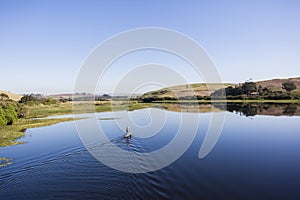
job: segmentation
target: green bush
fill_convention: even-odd
[[[57,104],[58,102],[58,101],[52,98],[45,98],[47,99],[43,99],[42,102],[44,105],[48,105]]]
[[[5,117],[5,113],[3,109],[2,108],[1,106],[0,108],[0,126],[2,126],[7,125],[7,121]]]
[[[4,107],[0,107],[0,124],[1,126],[6,125],[11,125],[16,121],[18,120],[17,114],[16,110],[15,110],[13,105],[9,104],[9,105]]]
[[[4,101],[3,98],[0,102],[0,126],[9,125],[11,125],[18,120],[18,118],[20,111],[19,105],[18,103],[13,101],[9,99],[5,99]]]
[[[16,111],[9,108],[7,109],[5,109],[5,117],[7,121],[6,125],[7,123],[7,125],[11,125],[16,121],[18,120]]]

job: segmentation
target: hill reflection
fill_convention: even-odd
[[[244,116],[266,115],[275,116],[300,116],[300,105],[296,104],[274,103],[246,103],[248,104],[240,103],[226,103],[228,104],[221,103],[209,104],[187,103],[180,104],[176,103],[167,103],[165,104],[156,105],[155,107],[160,108],[171,111],[178,112],[197,112],[201,113],[214,112],[218,112],[227,111],[237,113]]]

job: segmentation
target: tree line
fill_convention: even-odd
[[[48,105],[57,104],[58,102],[59,101],[52,98],[46,98],[39,96],[36,97],[35,95],[31,94],[29,95],[24,95],[19,102],[20,103],[22,103],[28,105],[34,105],[41,104]]]
[[[218,98],[237,99],[271,99],[275,100],[284,99],[299,99],[299,94],[296,94],[290,93],[297,88],[294,82],[290,81],[285,81],[287,82],[282,83],[282,87],[285,91],[285,92],[280,90],[276,91],[277,90],[272,90],[266,87],[262,87],[260,84],[257,88],[257,84],[254,82],[246,82],[237,86],[233,87],[231,86],[224,88],[226,89],[221,89],[217,90],[211,94],[212,99],[213,98]]]

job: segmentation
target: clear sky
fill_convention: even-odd
[[[172,29],[183,33],[193,38],[204,47],[216,65],[224,82],[243,82],[248,79],[258,80],[282,77],[300,77],[300,0],[275,0],[271,1],[251,0],[240,1],[236,0],[203,1],[199,0],[192,1],[160,0],[145,1],[141,0],[100,0],[96,1],[86,0],[45,0],[27,1],[0,0],[0,89],[17,93],[56,93],[71,92],[81,65],[92,49],[110,36],[129,29],[144,27],[160,27]]]

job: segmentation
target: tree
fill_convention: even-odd
[[[17,116],[16,108],[14,104],[12,103],[4,103],[6,104],[1,103],[0,108],[0,126],[7,125],[12,125],[18,119]]]
[[[17,114],[15,110],[11,108],[7,108],[6,110],[5,108],[5,117],[7,121],[6,124],[8,125],[12,125],[16,120],[17,122],[18,117],[17,119]]]
[[[243,91],[241,87],[234,87],[234,88],[230,86],[226,88],[226,95],[237,96],[243,94]]]
[[[257,90],[256,83],[254,82],[246,82],[242,84],[242,88],[245,94],[249,95],[253,92],[256,92]]]
[[[287,92],[291,92],[291,91],[296,89],[297,88],[295,84],[294,83],[290,81],[285,81],[287,82],[282,83],[282,88],[286,90]]]
[[[36,99],[37,98],[33,97],[33,95],[25,95],[21,98],[20,103],[24,103],[30,101],[35,101]]]
[[[256,83],[254,82],[246,82],[241,85],[237,86],[234,87],[230,86],[224,89],[221,89],[217,90],[211,94],[211,96],[218,97],[232,96],[234,97],[239,96],[245,94],[249,95],[253,92],[256,92],[257,90]]]

